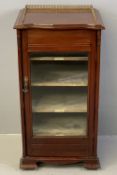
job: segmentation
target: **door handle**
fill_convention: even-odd
[[[24,79],[23,92],[26,93],[27,93],[29,89],[28,86],[28,77],[25,76]]]

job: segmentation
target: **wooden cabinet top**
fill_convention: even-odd
[[[31,5],[27,5],[25,8],[20,11],[18,17],[14,26],[15,29],[26,29],[31,28],[50,29],[91,29],[95,30],[104,29],[104,26],[99,13],[98,10],[94,9],[93,6],[49,6]]]

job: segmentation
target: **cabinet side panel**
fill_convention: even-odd
[[[94,131],[95,123],[94,125],[95,119],[95,109],[94,111],[95,105],[95,72],[96,56],[96,31],[92,31],[91,44],[91,51],[89,53],[89,59],[88,74],[89,78],[88,76],[88,83],[89,81],[88,88],[88,138],[89,148],[89,152],[88,156],[91,157],[93,156],[94,138],[96,136],[94,135]]]
[[[97,144],[98,128],[98,112],[99,108],[98,110],[99,106],[99,89],[100,73],[100,53],[101,37],[101,30],[99,30],[98,32],[97,30],[96,43],[96,68],[95,83],[95,112],[94,127],[94,145],[93,152],[94,156],[97,155]]]
[[[19,75],[19,85],[20,97],[20,101],[21,117],[21,122],[22,128],[21,126],[22,130],[22,140],[23,152],[23,156],[26,156],[26,140],[25,136],[26,138],[25,125],[25,121],[24,106],[24,98],[22,90],[23,84],[23,69],[22,54],[22,32],[19,30],[17,30],[17,36],[18,52],[18,59]]]

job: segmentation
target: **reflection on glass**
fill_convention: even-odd
[[[60,88],[56,87],[52,87],[48,89],[44,87],[42,88],[34,88],[33,86],[32,91],[33,96],[32,103],[32,111],[35,112],[87,112],[87,88],[80,88],[78,87],[74,89],[73,87],[67,88],[67,89],[64,87]]]
[[[43,56],[38,54],[34,55],[31,54],[30,58],[31,66],[31,82],[32,104],[32,123],[33,135],[38,137],[39,136],[87,136],[87,106],[88,84],[88,54],[81,53],[74,56],[70,55],[70,56],[57,55],[53,56],[52,55],[48,56]]]
[[[39,136],[85,136],[87,131],[86,130],[87,121],[87,117],[85,113],[75,114],[77,113],[59,113],[55,114],[51,113],[41,113],[39,114],[34,114],[33,117],[33,131],[34,135]]]
[[[32,62],[32,82],[32,86],[86,86],[88,85],[88,81],[87,76],[88,76],[87,67],[87,62],[83,63],[71,63],[71,62],[64,64],[60,62],[58,63],[51,63],[49,62],[48,64],[45,62],[37,64]]]

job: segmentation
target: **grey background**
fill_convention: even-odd
[[[101,66],[100,89],[100,97],[99,118],[99,133],[102,135],[112,135],[117,134],[117,55],[117,9],[116,11],[117,2],[112,3],[112,1],[108,0],[84,0],[79,1],[75,0],[56,0],[51,1],[47,0],[40,0],[31,2],[35,3],[46,4],[54,4],[54,2],[57,4],[79,4],[93,4],[100,12],[102,16],[106,29],[102,34],[102,41],[101,62]],[[13,28],[13,25],[17,16],[17,14],[20,8],[24,7],[25,4],[32,1],[21,0],[14,1],[10,0],[9,1],[3,0],[5,1],[0,1],[0,133],[12,133],[10,134],[20,133],[20,115],[18,83],[18,74],[17,51],[16,32]]]

